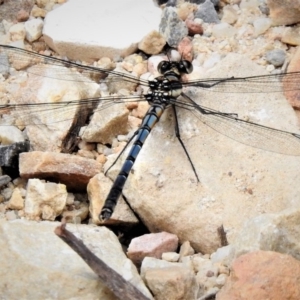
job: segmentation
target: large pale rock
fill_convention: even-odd
[[[91,0],[87,6],[85,0],[71,0],[47,14],[45,21],[43,34],[48,45],[61,55],[65,55],[71,59],[91,60],[105,56],[113,58],[119,56],[126,56],[134,52],[137,48],[137,43],[146,35],[151,31],[157,29],[160,19],[160,9],[154,6],[151,0],[142,1],[134,0],[123,2],[116,0],[107,1],[103,0]],[[113,22],[115,19],[117,23]]]
[[[152,131],[136,161],[124,190],[124,194],[131,205],[151,231],[161,230],[176,234],[181,242],[188,240],[194,249],[203,253],[215,251],[221,244],[218,234],[218,229],[223,223],[229,244],[244,225],[245,220],[263,213],[278,212],[288,207],[297,208],[300,189],[297,179],[300,175],[300,157],[284,155],[247,146],[238,142],[238,135],[236,141],[214,131],[197,119],[193,113],[178,109],[181,136],[200,178],[200,183],[196,182],[195,176],[184,152],[174,133],[174,123],[170,113],[165,113],[160,122]],[[267,86],[260,85],[260,93],[246,93],[250,88],[246,85],[239,93],[215,93],[203,89],[197,93],[193,90],[190,96],[202,105],[221,111],[231,113],[238,113],[239,117],[268,126],[299,133],[296,114],[280,92],[270,94],[266,93]],[[230,54],[219,63],[208,76],[215,78],[220,77],[242,76],[264,74],[265,70],[245,57],[237,54]],[[112,178],[116,176],[122,161],[109,174]]]
[[[74,251],[54,234],[54,229],[60,224],[56,222],[31,222],[23,220],[8,222],[0,220],[0,253],[1,257],[0,282],[1,296],[6,299],[91,299],[114,300],[118,299],[99,281],[97,276]],[[96,227],[84,225],[68,225],[67,229],[71,231],[83,241],[91,250],[95,254],[112,268],[137,287],[151,300],[153,298],[145,286],[132,262],[126,257],[116,236],[105,227]]]
[[[284,300],[282,299],[297,300],[300,298],[300,262],[290,256],[269,251],[257,251],[240,256],[233,264],[231,274],[225,285],[217,295],[216,300],[238,300],[261,299]]]
[[[298,209],[294,210],[288,209],[276,214],[263,214],[247,221],[243,228],[232,243],[234,251],[231,256],[233,255],[237,257],[243,254],[257,250],[272,251],[283,253],[287,253],[297,259],[300,260],[300,244],[299,240],[300,230],[300,210]]]
[[[32,152],[24,153],[20,154],[19,163],[20,175],[24,178],[36,178],[52,180],[65,184],[69,190],[81,191],[85,190],[89,180],[91,178],[100,172],[103,166],[95,160],[73,155],[60,153],[34,151]]]

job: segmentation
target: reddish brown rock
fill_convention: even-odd
[[[296,300],[300,299],[300,262],[289,255],[268,251],[257,251],[240,256],[233,262],[231,274],[225,285],[217,295],[216,300],[251,300],[255,299],[260,300],[266,299],[279,300],[287,299],[292,300]]]
[[[19,159],[19,168],[21,177],[26,178],[34,178],[45,179],[65,184],[69,190],[76,191],[85,191],[88,183],[89,179],[101,171],[102,165],[94,160],[68,154],[34,151],[27,153],[21,153]]]
[[[182,39],[178,46],[178,50],[182,57],[182,59],[189,60],[187,61],[192,61],[193,57],[193,53],[192,48],[193,47],[191,39],[187,37],[186,37]]]
[[[287,99],[291,105],[295,108],[299,109],[300,107],[300,98],[299,83],[290,80],[293,79],[293,75],[292,77],[284,77],[283,80],[283,86],[284,94]],[[298,47],[298,49],[292,58],[290,62],[289,66],[287,70],[289,72],[298,72],[300,68],[300,50]]]
[[[197,22],[196,22],[193,20],[188,18],[185,22],[188,29],[189,35],[194,36],[192,35],[199,34],[203,34],[203,28],[201,24]]]

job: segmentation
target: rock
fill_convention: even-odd
[[[62,214],[61,214],[64,221],[68,223],[80,224],[82,221],[86,220],[89,214],[89,206],[87,202],[82,202],[84,203],[79,203],[79,205],[77,205],[71,210],[65,209]]]
[[[14,143],[25,142],[25,139],[22,133],[17,127],[13,126],[0,126],[0,135],[1,145],[9,145]]]
[[[4,175],[0,176],[0,188],[1,188],[6,185],[11,181],[11,178],[7,175]]]
[[[0,1],[1,3],[0,20],[5,20],[11,22],[17,22],[17,21],[19,17],[19,12],[21,11],[25,11],[28,15],[33,6],[35,1],[33,0],[28,0],[26,1],[12,1],[14,2],[6,1]]]
[[[100,172],[102,168],[102,165],[94,160],[68,154],[33,151],[34,152],[24,153],[20,155],[20,164],[19,166],[21,177],[26,178],[30,178],[51,179],[64,184],[68,187],[69,190],[79,191],[83,191],[86,189],[89,179]]]
[[[183,38],[188,34],[188,30],[186,25],[185,24],[178,16],[175,9],[171,7],[166,7],[163,11],[160,24],[159,27],[159,31],[165,39],[167,41],[168,45],[172,47],[176,47]]]
[[[76,142],[76,134],[84,123],[89,113],[88,107],[89,103],[85,101],[80,107],[75,100],[86,99],[93,97],[97,97],[99,94],[98,85],[93,81],[86,78],[81,75],[66,68],[63,68],[57,71],[55,66],[38,65],[28,68],[27,70],[29,76],[24,87],[24,83],[16,93],[10,95],[12,103],[25,104],[32,104],[24,111],[22,107],[14,113],[19,125],[27,125],[27,134],[30,140],[32,149],[44,151],[62,151],[67,152],[75,146]],[[43,109],[35,104],[48,102],[48,105],[44,105]],[[60,72],[65,75],[61,78],[56,76],[60,76]],[[63,107],[63,102],[67,103]],[[48,114],[50,110],[53,114]],[[69,101],[75,101],[70,104]],[[57,112],[53,113],[52,109]]]
[[[88,196],[90,203],[90,208],[89,208],[93,224],[102,224],[99,219],[99,215],[102,208],[104,204],[106,198],[113,183],[106,177],[105,177],[103,173],[100,173],[91,178],[87,187]],[[112,215],[110,219],[105,222],[105,224],[113,224],[115,225],[124,223],[128,226],[131,226],[139,222],[132,211],[122,197],[118,201],[118,202]]]
[[[261,17],[262,18],[257,18],[257,19],[253,21],[254,31],[255,29],[255,35],[258,36],[264,33],[271,27],[272,23],[272,22],[269,18]]]
[[[194,12],[197,11],[198,6],[196,4],[188,2],[181,2],[177,7],[177,13],[180,19],[184,21],[185,21],[191,17],[192,15],[193,17]]]
[[[193,20],[189,19],[186,19],[185,23],[188,29],[188,33],[190,36],[194,36],[196,34],[203,34],[203,30],[202,23],[200,20],[201,19]]]
[[[179,255],[180,255],[180,259],[181,259],[185,256],[189,256],[194,254],[195,252],[193,248],[191,246],[189,242],[190,241],[186,241],[181,245]]]
[[[99,281],[97,276],[73,250],[53,233],[55,227],[61,224],[57,222],[36,222],[21,220],[9,222],[0,220],[0,253],[2,260],[0,274],[0,282],[1,296],[7,299],[42,299],[46,297],[54,299],[93,299],[114,300],[118,299]],[[78,224],[74,225],[68,223],[67,228],[76,235],[101,259],[146,295],[149,299],[153,299],[151,295],[145,286],[131,261],[127,259],[117,238],[111,231],[104,227],[96,227]],[[36,287],[28,290],[29,286]]]
[[[217,251],[211,254],[211,261],[216,264],[217,263],[222,263],[229,266],[230,258],[234,250],[232,245],[228,245],[217,249]]]
[[[11,40],[14,41],[22,40],[24,39],[26,34],[25,30],[24,25],[23,23],[18,23],[10,27],[9,32]]]
[[[145,275],[145,280],[147,285],[154,296],[158,300],[166,300],[170,299],[174,300],[185,299],[196,299],[198,291],[198,286],[193,272],[185,267],[168,267],[170,268],[156,269],[152,269],[147,271]]]
[[[28,179],[27,191],[25,201],[25,211],[26,217],[33,220],[37,220],[41,219],[54,221],[56,217],[61,214],[66,204],[67,197],[67,193],[66,186],[62,184],[58,184],[50,182],[44,182],[38,179]]]
[[[212,263],[209,259],[204,259],[200,257],[196,257],[194,258],[193,259],[193,265],[197,273],[196,278],[197,282],[199,285],[200,289],[199,293],[201,296],[208,293],[209,290],[217,285],[218,269],[218,267]]]
[[[116,0],[107,2],[95,0],[90,1],[88,5],[84,5],[80,0],[71,0],[47,14],[43,31],[45,40],[49,46],[62,56],[66,56],[71,59],[76,60],[78,59],[87,61],[105,56],[112,58],[119,56],[126,56],[135,52],[138,43],[150,32],[156,29],[160,18],[160,9],[154,6],[151,0],[141,2],[137,0],[133,0],[122,4]],[[112,20],[117,20],[117,23],[111,24]]]
[[[127,251],[127,255],[136,265],[140,265],[143,260],[146,256],[160,258],[164,252],[175,251],[178,246],[178,238],[174,234],[170,234],[166,232],[162,232],[158,233],[146,234],[145,235],[132,239]]]
[[[300,244],[297,237],[298,237],[300,230],[299,226],[298,226],[300,218],[300,213],[299,209],[287,209],[276,214],[264,214],[251,219],[247,221],[239,234],[232,243],[232,246],[234,250],[234,258],[246,253],[259,250],[280,252],[281,253],[287,253],[297,259],[300,260]]]
[[[298,28],[289,27],[285,29],[281,39],[282,42],[287,44],[295,46],[299,46],[300,44],[300,37]]]
[[[43,24],[44,24],[42,20],[43,19],[38,18],[36,19],[32,19],[26,22],[25,23],[25,27],[26,37],[27,41],[32,42],[40,38],[42,34]]]
[[[31,15],[36,18],[41,17],[41,18],[45,18],[45,17],[47,13],[47,11],[46,10],[39,7],[35,5],[34,6],[31,11]]]
[[[189,111],[181,110],[178,117],[181,130],[181,136],[199,175],[200,183],[196,183],[195,176],[181,146],[175,136],[173,122],[169,114],[164,114],[152,131],[137,159],[123,191],[123,193],[133,209],[139,215],[150,231],[165,231],[178,234],[180,243],[188,240],[196,251],[203,253],[212,253],[222,245],[218,233],[218,229],[223,223],[225,231],[230,228],[227,237],[230,244],[243,226],[246,219],[262,213],[278,212],[288,207],[295,208],[297,205],[294,200],[300,192],[300,187],[295,179],[299,177],[300,160],[296,157],[274,153],[250,147],[215,132],[202,123]],[[193,99],[205,106],[224,112],[238,113],[239,117],[268,126],[298,133],[297,117],[291,107],[280,93],[254,93],[247,93],[249,86],[241,87],[240,93],[215,93],[208,90],[190,94]],[[214,67],[213,72],[204,74],[203,77],[223,78],[232,76],[239,77],[249,75],[266,74],[265,69],[251,62],[244,56],[236,54],[229,54]],[[128,149],[110,173],[114,179],[128,151]]]
[[[141,276],[145,281],[145,275],[149,270],[162,268],[177,267],[184,267],[184,265],[183,263],[179,263],[169,262],[152,257],[145,257],[142,262],[141,268],[140,271]]]
[[[184,59],[190,61],[194,60],[193,59],[192,42],[190,38],[186,37],[181,40],[181,41],[178,45],[178,51],[181,55],[183,60]]]
[[[200,4],[196,13],[195,14],[195,18],[199,18],[203,20],[206,23],[220,23],[220,20],[213,4],[210,0],[206,0],[203,4]]]
[[[289,25],[297,23],[300,21],[300,13],[299,4],[300,4],[299,0],[293,1],[289,1],[285,2],[274,0],[268,0],[267,4],[269,8],[270,12],[270,17],[272,21],[272,25],[274,26],[283,25]]]
[[[265,56],[267,61],[272,64],[276,67],[279,67],[283,65],[285,61],[286,57],[286,53],[284,50],[280,49],[273,49],[275,50],[268,51]]]
[[[230,25],[226,23],[219,23],[221,24],[216,24],[213,26],[212,35],[218,38],[222,37],[225,38],[225,37],[228,38],[234,37],[236,35],[237,31],[235,28]]]
[[[29,13],[23,9],[19,11],[17,15],[17,21],[20,22],[24,22],[28,20],[29,18]]]
[[[300,298],[300,262],[288,255],[269,251],[256,251],[241,256],[233,262],[231,274],[225,285],[217,295],[215,300],[232,300],[265,299],[280,300],[284,299],[297,300]]]
[[[118,134],[124,134],[128,133],[128,128],[127,124],[129,112],[127,108],[125,103],[121,103],[112,106],[111,109],[105,109],[105,113],[100,110],[94,114],[89,124],[83,131],[81,136],[84,141],[89,142],[99,142],[103,144],[111,144],[114,137]],[[99,107],[101,109],[101,103]],[[105,103],[102,104],[105,105]]]
[[[178,253],[174,252],[166,252],[162,254],[162,260],[164,260],[170,262],[177,262],[179,259],[180,255]]]
[[[141,50],[148,54],[157,54],[161,52],[166,43],[166,42],[163,36],[158,32],[154,30],[148,34],[139,42],[138,47]]]
[[[228,6],[230,5],[223,7],[223,13],[222,20],[221,18],[222,23],[226,23],[232,25],[236,22],[238,18],[237,11],[233,6]]]
[[[24,209],[24,197],[26,192],[23,188],[22,190],[19,188],[15,188],[13,191],[11,198],[9,200],[8,204],[8,208],[14,210],[20,210]]]
[[[6,146],[0,146],[0,166],[10,167],[11,168],[15,168],[18,166],[19,154],[23,152],[29,151],[29,144],[26,140],[25,142],[20,142],[16,143]]]

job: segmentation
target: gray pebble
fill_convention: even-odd
[[[276,67],[279,67],[283,65],[286,58],[286,54],[284,50],[278,49],[273,49],[275,50],[268,51],[265,56],[266,60],[270,63]]]

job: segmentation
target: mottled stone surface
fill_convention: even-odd
[[[288,255],[267,251],[257,251],[240,256],[233,264],[231,274],[225,285],[217,295],[216,300],[239,300],[262,299],[283,300],[281,299],[298,300],[300,297],[300,262]]]

